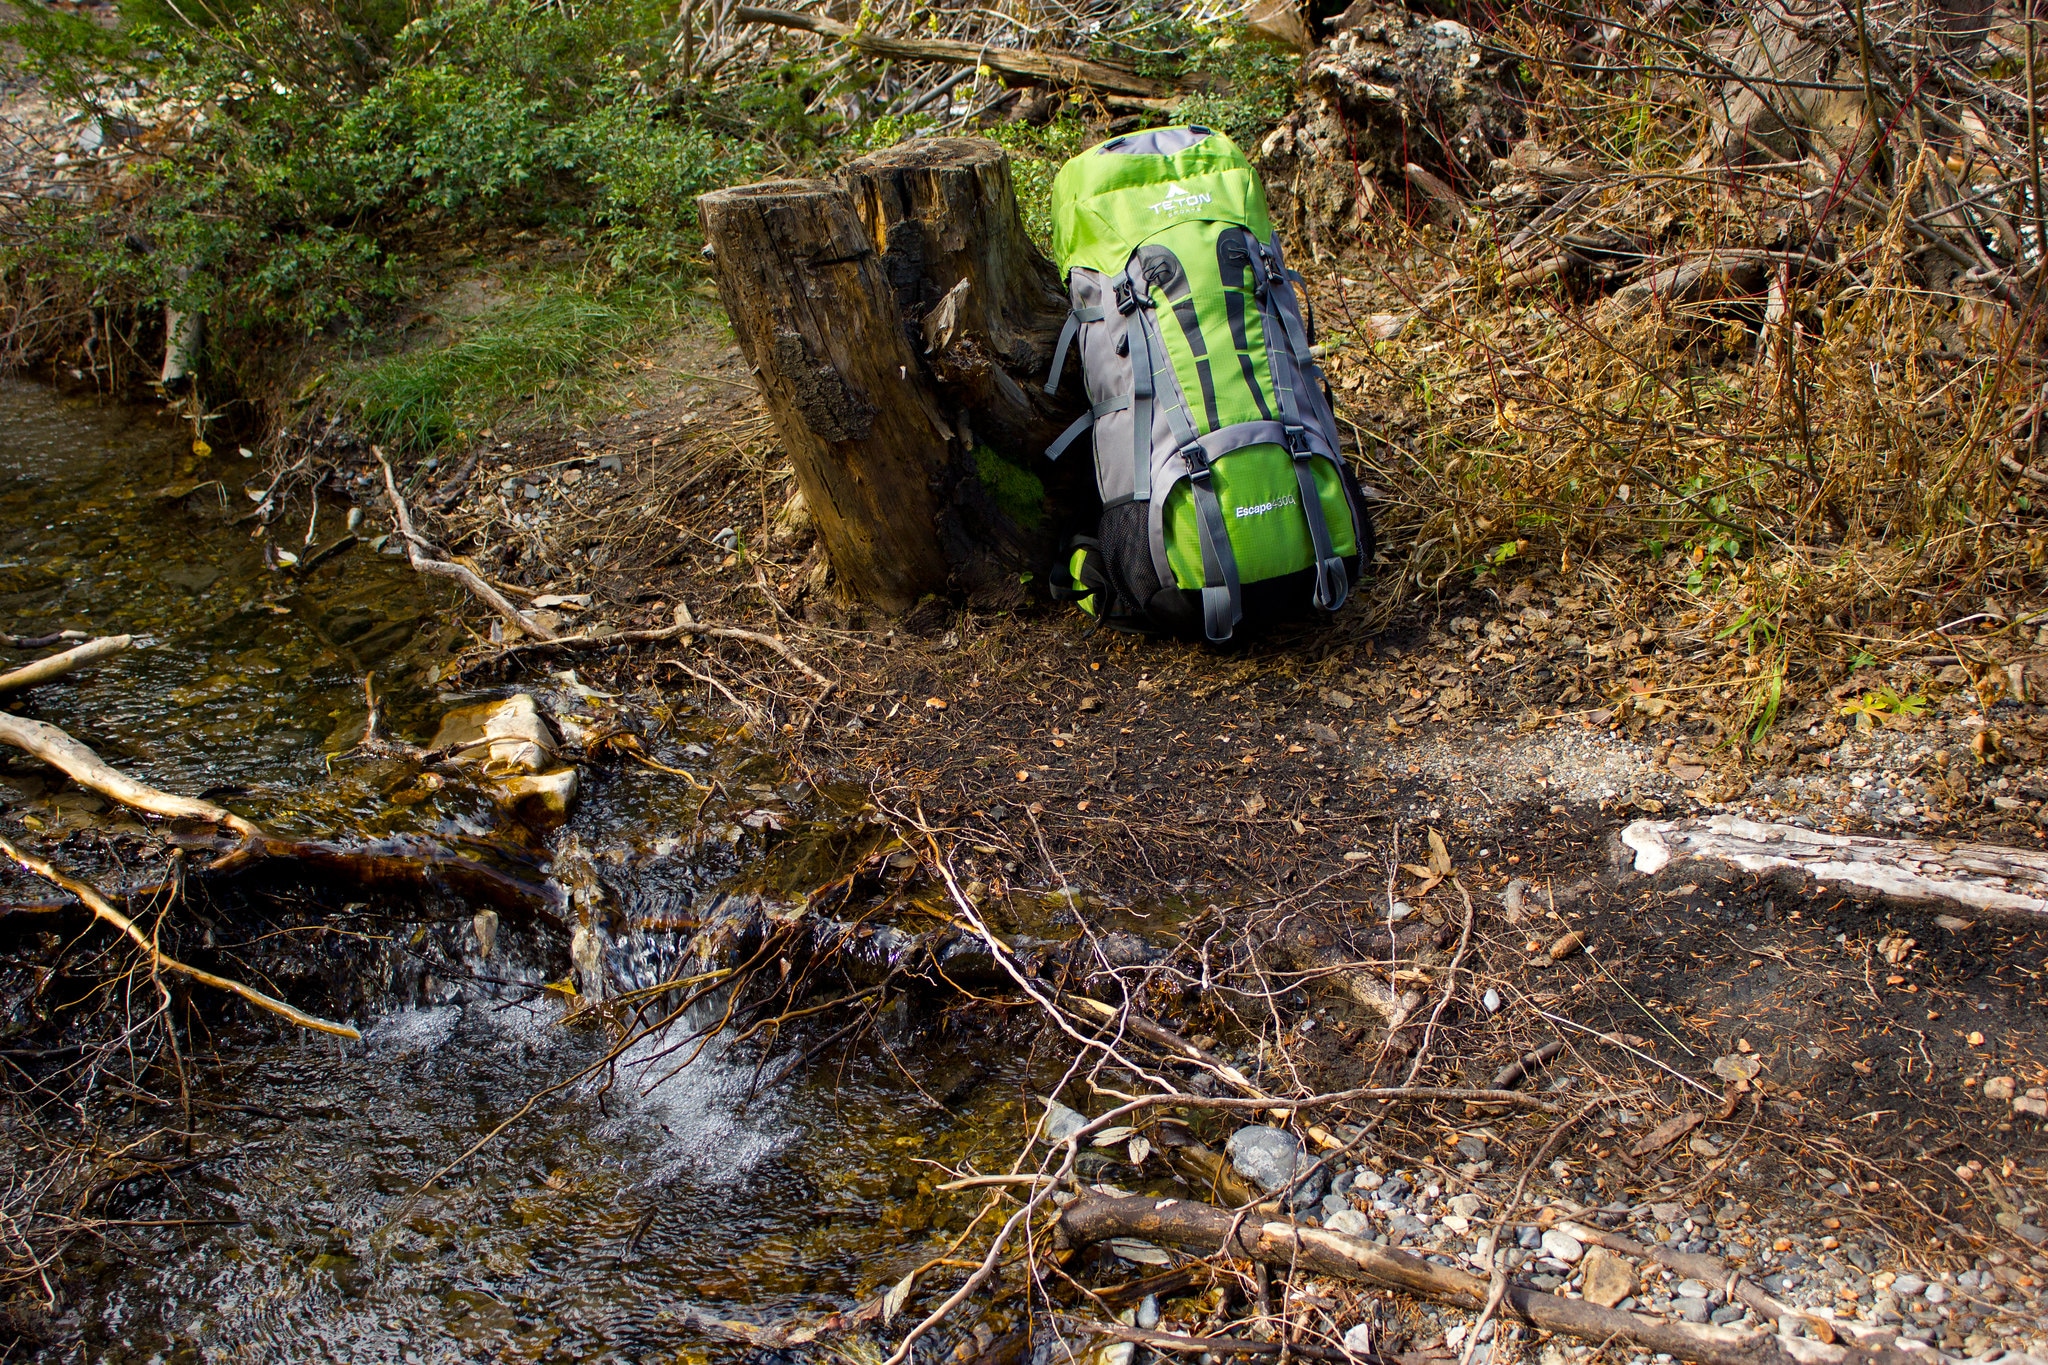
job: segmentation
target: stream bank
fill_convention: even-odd
[[[794,647],[839,678],[826,699],[744,641],[460,666],[492,652],[468,605],[364,544],[301,576],[266,553],[173,424],[14,386],[14,496],[68,509],[20,531],[7,561],[14,619],[140,631],[150,647],[28,699],[138,774],[306,834],[430,834],[601,895],[623,925],[611,979],[624,990],[669,979],[718,905],[827,907],[844,922],[930,929],[947,893],[915,825],[929,822],[960,893],[1014,944],[1084,934],[1085,951],[1030,978],[1133,1003],[1265,1088],[1399,1082],[1420,1043],[1435,1080],[1474,1087],[1553,1037],[1565,1047],[1529,1084],[1562,1103],[1606,1100],[1530,1184],[1529,1217],[1605,1219],[1778,1279],[1773,1291],[1974,1354],[2035,1340],[2042,1125],[2012,1102],[2043,1081],[2042,935],[1746,884],[1646,885],[1610,865],[1601,834],[1703,786],[1706,754],[1631,738],[1626,726],[1463,724],[1441,701],[1354,721],[1376,680],[1447,673],[1462,630],[1319,637],[1266,643],[1230,662],[1018,612],[932,611],[870,630],[841,615],[785,629]],[[415,1200],[412,1191],[535,1096],[607,1058],[601,1011],[565,1018],[576,967],[568,925],[506,923],[485,952],[473,902],[440,893],[365,896],[284,876],[209,893],[165,928],[301,1001],[361,1020],[366,1038],[338,1048],[187,997],[179,1038],[192,1119],[164,1091],[167,1052],[55,1109],[17,1107],[16,1187],[86,1150],[127,1147],[129,1161],[77,1231],[53,1312],[30,1281],[12,1320],[45,1358],[120,1361],[220,1354],[618,1359],[786,1348],[822,1323],[886,1345],[880,1295],[965,1233],[981,1198],[937,1185],[1009,1167],[1069,1064],[1066,1042],[1000,977],[975,981],[982,1002],[904,994],[849,1039],[831,1012],[682,1061],[653,1040],[553,1095]],[[1392,1113],[1340,1197],[1367,1235],[1458,1262],[1499,1202],[1552,1125],[1457,1105]],[[583,791],[566,827],[536,837],[454,783],[421,800],[418,764],[360,753],[363,671],[379,677],[388,734],[426,744],[448,706],[520,690],[580,739]],[[156,832],[10,758],[5,821],[15,834],[112,883],[163,856]],[[50,1039],[92,1028],[35,985],[57,946],[17,910],[6,915],[16,1070],[75,1085]],[[1445,1349],[1468,1316],[1306,1284],[1333,1337],[1362,1322],[1416,1352]],[[702,576],[636,607],[742,620],[774,565],[707,549],[683,561]],[[1003,1352],[1058,1340],[1011,1287],[946,1327],[940,1350]],[[1358,966],[1392,956],[1392,981],[1445,1000],[1431,1036],[1395,1042]],[[1091,1156],[1091,1180],[1186,1197],[1186,1175],[1121,1151]],[[2023,725],[2029,710],[1974,710],[1971,691],[1922,721],[1926,742]],[[1227,1286],[1166,1300],[1169,1326],[1242,1303]],[[1540,1238],[1520,1274],[1565,1294],[1579,1283]],[[1132,1081],[1111,1069],[1058,1092],[1089,1113]],[[704,518],[737,514],[738,475],[685,501]],[[1461,887],[1476,903],[1467,976],[1444,971],[1459,936]],[[1107,1285],[1156,1268],[1109,1252],[1079,1267]],[[1454,876],[1427,887],[1389,862],[1434,863],[1433,830]],[[1911,758],[1894,730],[1828,754]],[[61,979],[109,981],[83,935]],[[1194,1112],[1194,1133],[1220,1150],[1241,1119]],[[1686,1294],[1645,1281],[1645,1310],[1697,1313]],[[1637,1154],[1648,1131],[1675,1117],[1690,1128]],[[1593,951],[1551,955],[1574,932]]]

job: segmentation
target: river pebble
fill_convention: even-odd
[[[1226,1152],[1236,1172],[1269,1194],[1278,1193],[1315,1165],[1297,1137],[1287,1131],[1253,1124],[1234,1132],[1226,1144]],[[1295,1192],[1292,1202],[1297,1209],[1312,1206],[1321,1198],[1328,1168],[1318,1168]]]

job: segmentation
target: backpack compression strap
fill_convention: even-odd
[[[1100,417],[1131,407],[1132,397],[1128,394],[1121,394],[1093,405],[1091,409],[1068,426],[1044,452],[1046,459],[1056,461],[1085,432],[1089,430]]]
[[[1346,600],[1350,586],[1342,558],[1334,552],[1313,469],[1313,457],[1293,386],[1283,374],[1272,344],[1276,335],[1285,337],[1295,382],[1306,378],[1313,360],[1298,322],[1282,304],[1275,287],[1276,274],[1283,288],[1285,280],[1277,251],[1272,252],[1249,231],[1244,231],[1266,324],[1269,369],[1295,470],[1300,498],[1316,561],[1315,606],[1327,611],[1336,611]]]
[[[1176,446],[1187,469],[1191,499],[1196,510],[1204,570],[1202,596],[1205,638],[1214,643],[1229,641],[1242,617],[1241,587],[1235,554],[1212,482],[1211,466],[1167,360],[1170,387],[1163,411]],[[1152,451],[1151,416],[1157,393],[1156,365],[1167,356],[1163,340],[1157,333],[1156,311],[1147,284],[1127,271],[1117,279],[1117,301],[1127,318],[1127,339],[1133,362],[1134,392],[1134,457],[1136,464],[1136,500],[1149,502]]]
[[[1059,336],[1047,379],[1042,391],[1049,395],[1056,393],[1062,378],[1067,356],[1082,323],[1103,320],[1106,311],[1098,305],[1071,309]]]

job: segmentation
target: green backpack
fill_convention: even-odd
[[[1175,127],[1116,137],[1068,161],[1053,182],[1054,246],[1073,300],[1045,388],[1054,393],[1076,342],[1091,408],[1045,452],[1053,460],[1091,429],[1103,511],[1096,537],[1073,540],[1053,576],[1055,593],[1101,618],[1227,641],[1241,624],[1339,608],[1373,556],[1373,535],[1364,500],[1341,455],[1333,410],[1293,285],[1301,277],[1285,267],[1256,170],[1228,137],[1201,127]]]

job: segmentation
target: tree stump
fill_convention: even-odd
[[[744,353],[754,367],[831,565],[844,590],[887,611],[905,611],[926,594],[946,588],[950,569],[939,542],[936,488],[943,484],[951,459],[952,428],[904,331],[894,288],[845,187],[821,180],[787,180],[715,192],[699,198],[702,227],[716,258],[720,295]]]
[[[1070,304],[1057,270],[1028,236],[1017,205],[1008,154],[997,143],[974,137],[914,140],[852,161],[840,171],[872,240],[878,245],[906,325],[922,350],[940,391],[968,414],[974,435],[1011,459],[1036,459],[1082,407],[1081,386],[1073,382],[1054,398],[1040,388]]]

